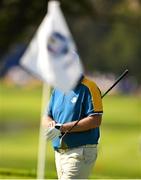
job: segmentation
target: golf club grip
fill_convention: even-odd
[[[116,84],[124,77],[126,77],[124,76],[128,73],[128,69],[126,69],[115,82],[102,96],[100,97],[103,98]]]

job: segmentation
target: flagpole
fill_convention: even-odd
[[[44,136],[44,132],[43,129],[44,131],[42,124],[42,116],[44,112],[45,108],[45,105],[46,107],[49,101],[51,90],[50,86],[48,84],[44,83],[43,85],[42,96],[41,112],[40,128],[39,129],[39,138],[38,153],[37,169],[37,179],[44,179],[45,173],[45,168],[46,152],[46,140]]]
[[[45,107],[48,103],[49,101],[50,91],[51,89],[48,84],[44,83],[43,82],[42,95],[41,110],[40,120],[39,135],[39,139],[38,150],[37,165],[37,179],[44,179],[45,177],[45,166],[46,160],[45,162],[46,158],[46,146],[47,142],[46,141],[43,133],[42,118],[43,112],[44,114]]]
[[[42,116],[44,112],[45,108],[49,102],[50,95],[51,91],[51,87],[46,83],[43,83],[42,97],[41,112],[40,120],[39,137],[38,153],[37,170],[37,179],[44,179],[45,177],[45,172],[46,156],[46,148],[47,142],[44,136],[44,130],[42,124]],[[48,2],[47,4],[47,12],[48,10]]]

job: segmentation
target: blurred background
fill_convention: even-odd
[[[103,93],[110,87],[115,80],[125,69],[129,69],[129,75],[120,82],[103,100],[104,111],[103,122],[101,128],[101,135],[98,160],[91,176],[92,179],[111,179],[115,178],[126,179],[132,179],[141,178],[141,83],[141,70],[140,72],[141,63],[141,0],[120,0],[116,1],[112,0],[61,0],[61,6],[69,27],[72,33],[84,66],[85,72],[92,80],[96,81]],[[0,179],[6,178],[10,179],[15,178],[36,178],[38,143],[39,128],[40,124],[42,93],[42,83],[28,74],[19,67],[19,60],[33,36],[45,15],[47,11],[47,1],[43,0],[1,0],[0,3]],[[49,179],[56,179],[53,148],[48,143],[46,153],[46,177]]]

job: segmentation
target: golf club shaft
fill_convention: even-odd
[[[101,96],[101,98],[105,97],[106,93],[107,95],[110,90],[111,92],[111,88],[112,90],[120,80],[124,77],[126,77],[124,76],[128,73],[128,69],[126,69],[119,77],[111,87]],[[77,121],[76,122],[69,130],[64,133],[60,140],[62,141],[63,139],[66,135],[68,133],[79,123],[80,119]]]
[[[119,77],[111,87],[102,95],[102,99],[112,88],[113,90],[113,86],[114,88],[118,82],[124,77],[126,77],[124,76],[128,73],[128,69],[126,69]]]

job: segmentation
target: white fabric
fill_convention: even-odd
[[[50,127],[46,129],[45,130],[45,136],[47,141],[50,141],[61,135],[61,131],[60,130],[55,128],[56,127]]]
[[[63,15],[61,11],[59,1],[50,1],[48,5],[48,12],[38,29],[36,34],[29,45],[29,46],[20,61],[22,66],[45,82],[49,83],[49,84],[66,92],[75,87],[79,79],[83,72],[83,68],[78,55],[75,44],[70,33],[67,25]],[[59,34],[60,38],[54,35],[55,33]],[[75,74],[74,72],[75,69]]]
[[[64,150],[60,150],[60,152],[55,151],[55,159],[57,171],[58,178],[59,180],[63,180],[82,179],[88,179],[89,176],[91,172],[97,158],[97,145],[84,145],[86,146],[81,146],[81,147]]]

